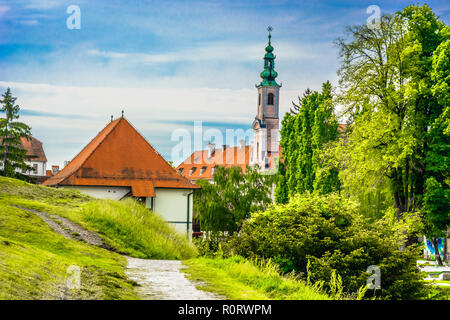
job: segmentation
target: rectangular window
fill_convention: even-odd
[[[38,171],[38,164],[33,164],[33,171],[36,175]]]

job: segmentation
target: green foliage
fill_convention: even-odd
[[[331,141],[335,141],[338,137],[338,125],[334,113],[331,83],[325,82],[321,92],[307,90],[299,101],[298,105],[294,103],[294,110],[286,114],[282,121],[281,138],[280,143],[283,149],[283,166],[280,166],[279,176],[276,189],[276,203],[286,203],[289,196],[299,193],[316,190],[325,193],[340,190],[340,184],[337,171],[330,162],[322,157],[322,149]]]
[[[207,287],[202,289],[214,291],[225,296],[229,299],[260,300],[270,299],[285,300],[326,300],[334,298],[325,294],[318,288],[313,286],[309,286],[293,273],[281,275],[278,266],[270,260],[263,260],[259,259],[247,260],[239,256],[234,256],[226,259],[220,258],[200,258],[188,260],[184,262],[189,268],[183,269],[191,279],[207,282]]]
[[[425,187],[424,204],[423,209],[425,216],[427,236],[430,237],[440,237],[445,236],[445,231],[450,227],[450,190],[447,188],[444,189],[442,185],[433,177],[431,177],[426,180]]]
[[[439,20],[428,6],[411,5],[393,15],[382,15],[379,29],[370,29],[367,25],[354,26],[347,29],[349,37],[338,39],[337,43],[340,49],[341,67],[339,71],[341,92],[339,102],[345,106],[345,113],[351,122],[350,129],[344,139],[336,143],[332,156],[340,163],[340,177],[344,184],[344,189],[364,194],[383,189],[385,185],[390,185],[389,193],[396,211],[396,218],[399,223],[413,213],[433,214],[429,202],[426,209],[422,210],[426,196],[427,182],[429,178],[434,178],[444,194],[448,189],[449,155],[450,148],[449,129],[450,34],[449,27]],[[444,223],[433,228],[446,228]],[[438,220],[425,218],[429,223]],[[448,212],[441,212],[447,218]]]
[[[225,244],[227,239],[222,233],[216,232],[209,232],[206,237],[200,237],[192,240],[197,249],[199,256],[209,257],[224,256],[224,252],[221,246]]]
[[[334,276],[335,284],[330,283],[334,271],[341,277],[344,291],[349,294],[360,294],[369,276],[366,272],[368,265],[378,265],[382,271],[382,288],[380,294],[383,298],[402,299],[412,299],[421,298],[424,294],[424,285],[416,265],[417,252],[413,247],[399,252],[399,244],[403,236],[402,232],[392,227],[390,223],[384,220],[370,223],[359,214],[357,204],[342,196],[335,194],[321,195],[308,193],[300,196],[293,197],[288,204],[271,206],[267,211],[253,214],[244,224],[239,235],[235,236],[229,243],[235,254],[251,257],[273,258],[283,262],[285,267],[287,262],[292,263],[297,272],[307,273],[310,283],[323,282],[326,289],[335,293],[339,281],[337,275]],[[368,290],[367,295],[373,294],[373,290]]]
[[[31,139],[31,134],[30,127],[22,122],[16,121],[19,117],[19,113],[20,107],[15,104],[17,97],[12,97],[9,87],[4,94],[2,94],[3,99],[0,101],[1,107],[0,111],[5,113],[5,118],[0,118],[0,163],[3,168],[1,172],[3,176],[26,179],[26,176],[15,170],[19,169],[25,171],[32,170],[32,168],[25,163],[26,155],[26,150],[22,148],[21,138]]]
[[[279,170],[276,176],[276,185],[274,190],[275,202],[278,203],[287,203],[289,199],[289,192],[286,179],[286,167],[284,163],[280,161],[279,166]]]
[[[204,231],[219,232],[225,231],[231,233],[238,231],[243,220],[249,217],[250,213],[259,210],[264,210],[271,201],[270,195],[273,178],[269,175],[263,175],[258,172],[258,168],[247,167],[245,175],[240,167],[218,167],[213,176],[214,183],[212,184],[205,180],[197,180],[196,182],[202,189],[196,190],[194,196],[194,211],[198,213],[198,219]]]

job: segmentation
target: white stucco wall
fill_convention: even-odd
[[[18,172],[31,176],[45,176],[46,174],[46,162],[38,161],[24,161],[26,164],[32,167],[34,167],[35,163],[37,166],[37,171],[31,170],[23,173],[21,169],[16,169],[16,172]],[[3,163],[0,163],[0,169],[3,169]]]
[[[187,231],[190,239],[192,235],[193,198],[193,194],[189,195],[189,222],[187,216],[187,194],[192,193],[193,189],[187,189],[155,188],[155,196],[153,199],[153,211],[162,216],[167,221],[174,226],[177,231],[185,235]],[[75,189],[81,192],[97,198],[105,198],[119,200],[130,191],[130,187],[78,186],[64,186],[64,188],[71,189]],[[146,198],[146,207],[151,209],[151,198]]]
[[[78,190],[83,193],[97,198],[104,199],[108,199],[119,200],[125,196],[131,189],[130,187],[124,187],[104,186],[64,186],[64,188],[70,189],[74,189]]]
[[[185,189],[155,188],[155,196],[153,200],[154,208],[153,206],[153,211],[157,213],[174,226],[177,231],[184,234],[188,231],[189,238],[192,234],[193,195],[189,195],[189,222],[187,215],[187,194],[192,193],[193,189]],[[147,201],[147,207],[149,207],[149,201]]]

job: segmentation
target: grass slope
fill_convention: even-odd
[[[329,296],[310,286],[298,279],[292,276],[281,276],[276,267],[273,263],[257,263],[251,262],[241,257],[234,257],[225,259],[219,258],[200,258],[183,261],[187,268],[183,269],[189,278],[206,282],[208,286],[201,289],[218,293],[223,295],[232,300],[264,300],[268,299],[277,300],[327,300],[331,299]]]
[[[120,252],[135,257],[153,259],[186,259],[191,258],[196,255],[196,249],[187,239],[185,235],[178,234],[173,227],[166,222],[158,215],[152,213],[140,204],[133,200],[128,199],[120,202],[108,200],[103,200],[89,203],[83,207],[78,213],[87,224],[106,236],[105,241]],[[72,218],[76,219],[72,214]]]
[[[194,257],[197,253],[196,249],[185,236],[181,235],[158,215],[145,208],[139,203],[131,199],[120,201],[95,199],[72,190],[58,189],[41,186],[31,185],[21,181],[10,179],[0,178],[0,198],[7,196],[10,204],[61,215],[79,224],[88,229],[99,233],[107,244],[118,252],[124,254],[139,258],[160,259],[186,259]]]
[[[60,298],[89,299],[137,299],[132,283],[124,276],[125,258],[120,255],[82,242],[69,240],[53,231],[41,218],[32,213],[12,207],[14,205],[61,215],[93,231],[98,231],[109,245],[119,252],[137,257],[174,259],[191,257],[197,252],[185,238],[175,233],[173,229],[158,216],[150,212],[132,200],[122,202],[97,200],[74,191],[33,185],[17,180],[0,177],[0,299],[56,299]],[[72,292],[67,292],[65,282],[68,276],[67,268],[72,265],[81,266],[82,289]]]
[[[122,256],[81,242],[69,240],[56,233],[36,215],[10,206],[3,187],[5,182],[2,178],[0,188],[0,251],[0,299],[136,299],[137,297],[133,289],[133,284],[126,279],[123,271],[126,261]],[[81,270],[81,290],[70,291],[65,284],[69,275],[67,271],[70,265],[80,266]]]

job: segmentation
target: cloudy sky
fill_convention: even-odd
[[[72,159],[108,122],[111,116],[118,117],[124,109],[125,115],[167,160],[179,161],[171,151],[178,142],[171,138],[176,129],[192,130],[194,121],[203,121],[203,128],[234,129],[248,129],[256,112],[257,95],[255,85],[260,81],[259,74],[263,69],[264,48],[267,41],[267,25],[273,25],[272,43],[275,48],[278,82],[282,83],[280,102],[280,117],[289,109],[292,101],[307,88],[319,89],[323,81],[337,82],[336,72],[339,62],[333,40],[342,35],[346,25],[365,23],[369,16],[366,9],[371,5],[376,5],[384,12],[392,13],[408,5],[412,1],[286,1],[280,0],[262,1],[174,1],[118,1],[0,0],[0,92],[10,87],[21,108],[21,119],[32,126],[33,135],[43,142],[49,165]],[[425,1],[448,25],[450,18],[450,2],[442,1]],[[80,7],[80,29],[68,29],[66,21],[71,14],[66,11],[71,4]]]

